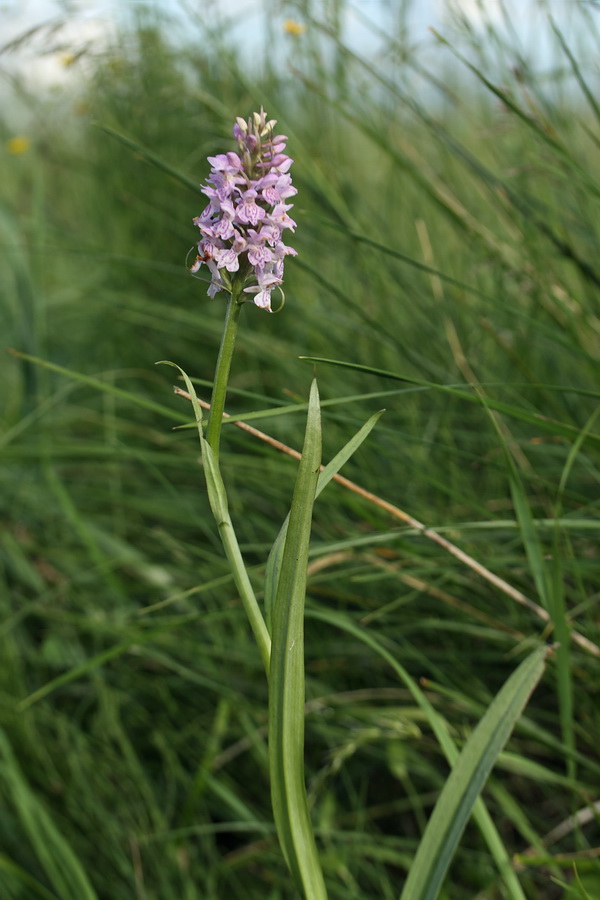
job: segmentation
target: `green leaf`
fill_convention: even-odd
[[[146,398],[139,394],[121,389],[108,382],[104,382],[99,378],[83,374],[28,354],[11,349],[9,351],[12,355],[37,365],[50,371],[56,372],[81,383],[123,399],[129,403],[139,406],[181,423],[185,422],[186,418],[180,413]]]
[[[345,615],[323,609],[307,611],[308,616],[327,623],[348,633],[374,650],[393,670],[404,683],[423,712],[448,762],[453,766],[460,755],[450,734],[447,722],[432,705],[423,691],[389,649],[367,629],[359,627]],[[513,868],[512,862],[492,819],[481,798],[477,798],[474,806],[473,815],[488,846],[506,887],[507,895],[512,900],[525,900],[525,896]],[[391,641],[385,641],[393,648]]]
[[[581,430],[566,423],[560,422],[538,413],[533,413],[527,410],[487,397],[484,402],[481,397],[464,389],[413,378],[403,376],[391,371],[340,360],[335,360],[317,357],[300,356],[305,361],[351,369],[420,386],[434,388],[471,403],[483,405],[488,408],[533,425],[542,430],[574,440],[580,437]],[[585,437],[591,442],[600,445],[600,434],[588,433]]]
[[[138,635],[134,635],[129,639],[99,653],[51,680],[19,702],[17,709],[20,713],[47,696],[55,690],[77,679],[114,658],[123,654],[135,643],[143,639]]]
[[[543,672],[548,649],[544,645],[525,659],[500,690],[467,742],[446,782],[426,827],[401,895],[401,900],[436,900],[464,829],[479,795],[499,754],[508,740],[513,728]]]
[[[56,893],[63,900],[97,900],[97,895],[89,881],[79,860],[44,807],[27,782],[21,770],[9,741],[4,731],[0,731],[0,778],[17,811],[27,837],[35,851],[39,863]],[[38,889],[38,895],[44,896]]]
[[[321,458],[321,433],[319,399],[315,381],[311,387],[305,439],[291,507],[273,613],[272,646],[269,691],[269,746],[271,793],[275,822],[282,850],[296,884],[308,900],[324,900],[327,895],[314,837],[304,782],[304,715],[305,692],[304,669],[304,613],[308,555],[312,514]]]
[[[200,439],[209,501],[231,569],[235,583],[243,603],[245,611],[260,651],[265,671],[269,673],[271,649],[271,640],[251,583],[238,543],[229,512],[226,491],[213,449],[201,434]]]
[[[322,470],[319,476],[315,496],[318,497],[333,478],[350,458],[370,433],[385,410],[380,410],[369,418],[367,421]]]
[[[2,873],[6,873],[13,884],[16,882],[20,884],[30,892],[28,896],[42,898],[42,900],[58,900],[55,894],[46,889],[42,884],[4,854],[0,852],[0,887],[4,887],[9,888],[7,882]]]
[[[157,364],[165,364],[177,368],[182,375],[191,399],[200,441],[204,469],[210,506],[216,521],[223,546],[231,568],[232,574],[260,652],[265,670],[268,674],[270,663],[271,643],[268,631],[254,592],[237,540],[229,512],[227,495],[215,453],[203,434],[203,422],[202,413],[192,381],[183,369],[175,363],[164,360]]]
[[[315,494],[315,498],[319,496],[324,489],[363,442],[372,430],[385,410],[381,410],[370,417],[354,436],[350,439],[320,473]],[[265,574],[265,607],[268,627],[270,625],[273,605],[276,594],[289,519],[288,515],[271,549],[267,563]]]
[[[289,522],[289,514],[288,514],[271,548],[266,565],[264,583],[265,611],[268,630],[272,633],[272,622],[273,610],[280,576],[283,553],[285,546]]]
[[[198,193],[198,186],[196,182],[180,172],[156,154],[143,145],[110,127],[99,122],[93,123],[108,135],[116,139],[138,156],[142,157],[151,165],[170,176],[184,186],[190,188],[194,193]]]

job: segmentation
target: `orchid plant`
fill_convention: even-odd
[[[212,168],[202,190],[210,202],[194,221],[200,230],[196,259],[189,270],[195,275],[206,265],[210,275],[208,297],[227,294],[227,311],[216,368],[207,426],[190,377],[178,366],[196,417],[209,500],[232,574],[260,652],[268,680],[269,696],[269,756],[271,795],[276,829],[285,861],[302,895],[311,900],[326,900],[327,893],[314,835],[304,779],[304,612],[307,566],[313,504],[315,499],[371,431],[380,414],[373,415],[326,467],[321,466],[321,429],[319,395],[315,380],[311,386],[305,438],[289,515],[276,538],[265,569],[264,614],[258,602],[241,553],[229,513],[227,495],[219,464],[219,449],[227,385],[242,305],[252,298],[257,307],[272,312],[281,310],[285,299],[282,289],[285,257],[298,254],[283,242],[283,232],[297,226],[288,214],[293,204],[286,202],[297,193],[289,173],[293,160],[284,153],[288,137],[274,133],[275,120],[268,120],[263,108],[246,120],[238,117],[232,131],[239,149],[207,158]],[[282,299],[276,311],[272,309],[272,293],[276,289]]]
[[[300,891],[312,900],[326,900],[327,894],[313,832],[304,779],[304,660],[303,627],[306,572],[312,512],[319,477],[321,446],[319,398],[315,382],[311,388],[306,435],[291,509],[270,554],[265,577],[265,615],[260,608],[238,544],[228,508],[227,495],[219,464],[219,448],[226,393],[241,307],[252,298],[256,306],[272,313],[271,294],[277,288],[283,306],[284,296],[282,288],[285,256],[296,256],[296,251],[281,240],[284,230],[294,230],[297,224],[287,215],[293,204],[285,202],[297,193],[289,173],[293,161],[284,153],[287,137],[274,134],[275,120],[268,120],[263,108],[247,120],[237,118],[233,131],[239,149],[207,158],[212,168],[202,191],[210,202],[194,222],[200,229],[198,252],[190,271],[196,275],[205,264],[210,274],[209,298],[226,293],[227,309],[215,374],[209,419],[205,430],[202,409],[189,376],[179,367],[196,417],[209,500],[229,564],[262,658],[269,685],[269,749],[271,794],[276,828],[285,860]],[[321,473],[321,489],[347,458],[347,453],[329,473]]]
[[[272,312],[272,292],[277,289],[283,306],[284,259],[297,253],[283,242],[283,232],[297,227],[288,214],[293,205],[287,201],[297,193],[289,171],[293,161],[285,153],[287,138],[274,132],[276,120],[268,120],[263,108],[246,120],[238,117],[232,131],[239,149],[207,158],[212,168],[202,191],[210,202],[194,221],[201,234],[191,272],[196,275],[206,266],[210,275],[208,297],[226,294],[227,309],[216,369],[207,424],[190,377],[177,365],[188,391],[176,390],[192,402],[198,432],[209,501],[234,580],[259,649],[269,686],[269,775],[274,820],[283,856],[300,893],[308,900],[326,900],[327,892],[311,819],[304,778],[305,679],[304,674],[304,614],[310,533],[314,501],[372,430],[381,413],[374,414],[326,466],[321,466],[321,429],[319,396],[315,380],[311,386],[305,436],[290,511],[273,545],[265,567],[262,609],[242,556],[228,508],[228,498],[219,462],[219,448],[227,388],[241,308],[250,298],[258,308]],[[506,882],[512,900],[525,899],[478,793],[542,672],[547,648],[541,647],[525,659],[502,688],[459,755],[444,723],[413,679],[387,651],[366,635],[357,635],[378,651],[405,683],[428,720],[453,769],[431,817],[410,870],[401,900],[433,900],[437,895],[467,820],[473,811]],[[323,620],[348,628],[331,614]]]

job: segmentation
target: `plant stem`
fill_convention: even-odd
[[[271,645],[271,639],[251,584],[229,515],[218,523],[219,532],[224,550],[228,559],[234,580],[240,596],[260,653],[268,680],[270,671]]]
[[[233,280],[232,291],[228,298],[226,316],[216,368],[211,403],[211,410],[206,434],[206,438],[213,451],[217,464],[219,457],[219,448],[222,423],[228,381],[242,303],[238,299],[242,290],[243,282],[241,277]]]
[[[199,424],[199,431],[210,503],[216,521],[223,546],[237,587],[259,648],[267,676],[269,675],[271,647],[271,639],[253,590],[240,550],[229,513],[226,490],[221,476],[218,457],[220,437],[229,375],[242,303],[239,298],[243,288],[244,276],[238,276],[233,282],[227,305],[227,311],[215,373],[209,418],[205,438],[202,433],[200,406],[190,381],[185,377]]]

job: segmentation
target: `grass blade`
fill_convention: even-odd
[[[20,884],[29,890],[31,898],[35,897],[44,900],[57,900],[56,894],[49,892],[43,885],[5,855],[0,852],[0,887],[9,890],[9,885],[5,875],[10,879],[10,884]]]
[[[176,169],[146,147],[107,125],[96,121],[96,126],[110,136],[116,139],[130,150],[137,156],[144,158],[146,162],[165,173],[184,186],[197,193],[198,189],[197,183]]]
[[[470,393],[463,389],[400,375],[391,371],[345,361],[317,357],[301,356],[300,358],[309,362],[348,368],[399,381],[437,389],[471,403],[482,405],[488,408],[533,425],[542,430],[574,440],[580,437],[581,430],[576,427],[550,418],[539,413],[533,413],[521,408],[491,398],[486,396],[484,404],[481,397],[476,394]],[[600,446],[600,435],[595,433],[587,433],[586,438],[595,444]]]
[[[554,20],[550,17],[550,25],[563,51],[568,59],[574,75],[595,116],[598,122],[600,122],[600,106],[595,97],[593,92],[588,85],[576,58],[572,52],[563,35]]]
[[[97,895],[89,881],[79,860],[27,783],[15,757],[13,750],[4,732],[0,730],[0,775],[5,789],[15,806],[28,838],[35,850],[39,861],[55,891],[62,900],[97,900]]]
[[[544,670],[548,647],[541,647],[525,659],[503,686],[469,739],[444,786],[425,831],[401,895],[401,900],[435,900],[442,886],[444,878],[476,801],[499,754],[509,738],[514,726]]]
[[[139,406],[181,423],[187,421],[180,413],[141,395],[116,387],[112,383],[103,381],[99,378],[68,369],[55,363],[26,354],[10,348],[9,352],[20,359],[30,362],[106,393],[111,394],[124,400],[131,404]]]
[[[595,180],[574,158],[570,149],[559,142],[550,129],[521,107],[513,98],[510,92],[493,84],[476,66],[471,63],[454,47],[434,30],[433,32],[437,39],[449,49],[483,84],[492,93],[544,142],[550,147],[559,158],[578,174],[585,186],[597,196],[600,192],[600,188]]]
[[[114,658],[125,653],[135,643],[140,641],[140,635],[134,635],[129,639],[95,655],[81,664],[72,668],[51,680],[18,703],[17,710],[21,712],[44,698],[57,689],[76,680],[82,676],[95,669]]]
[[[404,683],[423,712],[450,766],[455,764],[459,756],[458,750],[450,734],[446,720],[437,711],[419,686],[390,650],[367,629],[359,627],[347,617],[339,613],[321,609],[317,610],[311,609],[308,614],[312,618],[325,622],[351,635],[368,646],[390,665],[393,670]],[[525,900],[525,896],[504,843],[482,799],[478,797],[474,805],[473,814],[506,887],[507,895],[512,900]]]

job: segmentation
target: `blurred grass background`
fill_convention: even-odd
[[[307,768],[326,874],[332,898],[397,898],[429,811],[448,773],[442,753],[405,688],[366,644],[310,616],[312,610],[332,609],[378,638],[427,689],[459,744],[527,649],[540,639],[561,641],[555,659],[485,790],[485,800],[510,854],[531,854],[515,861],[527,898],[593,897],[599,894],[599,765],[598,362],[600,357],[597,62],[576,45],[577,34],[596,37],[598,10],[578,4],[579,27],[566,36],[544,7],[544,38],[553,48],[550,65],[525,58],[502,19],[481,30],[466,16],[421,48],[407,27],[410,4],[390,3],[383,33],[373,35],[366,4],[358,7],[367,48],[377,39],[377,52],[356,52],[344,29],[349,3],[267,3],[265,54],[242,52],[233,35],[240,22],[187,10],[187,40],[157,8],[135,6],[100,49],[67,40],[69,16],[54,26],[51,45],[74,75],[62,89],[38,93],[15,73],[5,82],[9,102],[0,118],[1,325],[4,345],[55,367],[5,353],[2,365],[0,667],[0,882],[3,898],[184,899],[294,897],[273,833],[267,784],[266,693],[261,664],[225,563],[203,490],[194,431],[171,429],[191,416],[156,360],[171,358],[196,377],[208,398],[225,308],[186,272],[186,254],[197,236],[191,220],[206,205],[197,188],[209,172],[205,157],[230,147],[233,120],[263,106],[288,136],[296,186],[297,257],[286,264],[286,309],[272,317],[249,305],[243,312],[228,407],[233,414],[265,413],[252,423],[297,448],[305,425],[302,409],[275,415],[276,409],[305,402],[313,367],[298,356],[324,357],[390,371],[406,381],[320,364],[315,367],[324,404],[324,459],[330,458],[368,416],[385,405],[387,412],[343,474],[439,532],[547,612],[550,624],[421,534],[336,484],[317,503],[307,609]],[[290,505],[295,463],[229,425],[221,454],[235,524],[259,591],[268,550]],[[479,834],[469,826],[445,887],[444,898],[506,896]]]

